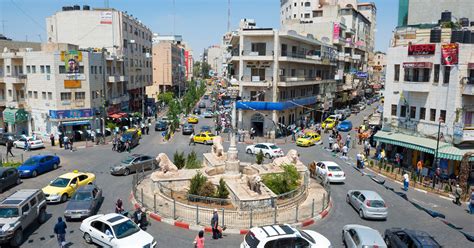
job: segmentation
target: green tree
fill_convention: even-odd
[[[201,161],[197,159],[197,155],[195,151],[194,150],[190,153],[189,153],[186,159],[186,169],[196,169],[201,168]]]
[[[209,78],[210,78],[209,73],[210,69],[211,71],[211,66],[206,62],[202,62],[204,63],[201,63],[201,67],[202,77],[206,79]]]
[[[190,187],[188,191],[188,194],[197,195],[199,195],[200,192],[205,183],[206,183],[207,179],[199,170],[198,173],[190,179]]]
[[[264,159],[264,155],[261,149],[260,152],[256,154],[256,163],[258,164],[262,164]]]
[[[200,196],[209,197],[214,197],[216,192],[216,188],[215,187],[210,181],[206,181],[202,187],[199,193]]]
[[[229,192],[226,186],[225,181],[221,178],[219,182],[219,184],[217,188],[216,196],[217,198],[226,199],[228,198]]]
[[[281,166],[284,171],[283,173],[277,173],[264,175],[262,178],[263,183],[273,192],[278,195],[289,192],[296,189],[299,185],[300,175],[295,166],[291,164],[286,164]]]
[[[168,105],[173,99],[174,97],[172,92],[163,92],[165,93],[161,93],[157,96],[157,100],[163,102]]]
[[[186,160],[184,154],[184,152],[179,153],[177,150],[174,154],[173,159],[174,164],[176,165],[178,169],[180,169],[184,168],[186,164]]]

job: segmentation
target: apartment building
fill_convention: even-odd
[[[281,0],[280,17],[282,30],[293,30],[299,33],[306,34],[310,34],[317,39],[336,47],[338,64],[338,70],[335,78],[338,82],[337,97],[337,101],[336,106],[345,105],[359,97],[364,96],[364,89],[366,86],[367,78],[368,62],[373,56],[375,41],[376,9],[375,4],[371,3],[360,3],[356,0],[309,0],[305,1],[291,0]]]
[[[92,128],[99,128],[99,120],[95,114],[103,110],[104,96],[106,82],[110,76],[106,75],[107,55],[101,52],[82,50],[76,45],[55,43],[44,43],[40,49],[36,51],[30,48],[22,49],[10,49],[7,43],[6,48],[0,55],[0,109],[3,114],[3,125],[9,132],[29,134],[35,133],[46,138],[52,133],[56,135],[60,132],[70,135],[77,135],[84,134]],[[109,94],[109,100],[114,101],[114,94]],[[15,41],[11,41],[12,47],[16,47]],[[75,140],[83,138],[77,136]]]
[[[293,31],[281,31],[269,28],[259,28],[253,27],[249,29],[242,28],[233,33],[229,43],[231,47],[231,57],[228,63],[231,83],[238,83],[241,100],[237,102],[238,118],[238,128],[249,129],[254,128],[257,135],[279,136],[281,127],[304,122],[308,123],[312,120],[320,120],[322,113],[330,108],[335,95],[336,85],[334,78],[336,71],[336,59],[334,51],[334,47],[321,42],[309,36],[302,36]]]
[[[398,27],[402,26],[424,24],[437,24],[439,19],[438,14],[446,10],[448,10],[454,16],[458,18],[468,18],[468,20],[474,20],[474,1],[470,0],[437,0],[434,5],[433,0],[399,0],[399,10]]]
[[[140,111],[144,108],[145,92],[145,87],[152,84],[152,63],[151,59],[152,39],[152,34],[151,30],[135,17],[125,12],[113,9],[106,9],[96,8],[92,9],[88,6],[76,6],[70,7],[66,6],[51,16],[46,18],[48,42],[76,44],[81,49],[87,49],[92,48],[98,50],[105,49],[108,60],[116,61],[119,63],[110,66],[112,74],[108,83],[120,85],[119,86],[122,101],[113,108],[111,108],[111,112],[128,111]],[[120,105],[120,109],[116,108]]]
[[[207,51],[207,55],[206,60],[208,64],[209,64],[214,75],[222,76],[223,71],[224,57],[223,58],[224,51],[222,46],[218,45],[212,45],[206,49]]]
[[[459,175],[460,162],[465,152],[474,151],[474,131],[473,127],[474,101],[474,36],[470,35],[474,27],[464,23],[462,28],[443,28],[446,22],[451,22],[451,18],[446,18],[448,13],[430,13],[441,17],[439,24],[427,25],[413,25],[409,27],[399,27],[395,30],[392,45],[388,50],[386,59],[387,63],[386,76],[383,127],[374,137],[381,145],[386,147],[387,155],[391,159],[397,152],[403,154],[407,159],[403,164],[411,169],[419,159],[425,162],[426,167],[423,172],[427,175],[432,174],[436,167],[440,167],[443,173],[448,176],[455,176]],[[438,163],[434,162],[436,155],[440,159]],[[471,170],[471,177],[474,177],[474,166]]]
[[[383,86],[385,82],[386,65],[386,53],[381,52],[377,51],[369,62],[368,65],[369,81],[371,84],[372,88],[379,89]]]

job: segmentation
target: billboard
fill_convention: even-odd
[[[340,36],[340,24],[338,23],[334,23],[333,28],[333,41],[335,41],[339,40]]]
[[[112,24],[112,14],[114,14],[110,11],[103,11],[102,13],[101,11],[100,20],[100,24]]]
[[[79,80],[64,80],[64,88],[66,89],[77,88],[81,88],[81,81]]]
[[[424,44],[414,45],[410,44],[408,48],[408,54],[409,56],[428,55],[434,55],[436,50],[436,45],[434,44]]]
[[[65,63],[66,73],[79,73],[79,62],[82,62],[82,52],[74,50],[70,50],[72,51],[62,51],[61,54],[61,60]]]
[[[451,43],[449,44],[443,44],[441,48],[441,59],[442,65],[449,66],[457,65],[458,63],[458,57],[459,47],[457,43]]]

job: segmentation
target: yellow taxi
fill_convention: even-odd
[[[127,132],[134,132],[136,131],[138,135],[139,139],[140,137],[141,139],[142,133],[140,128],[130,128],[125,131]]]
[[[316,142],[320,141],[321,138],[319,134],[314,132],[309,132],[304,135],[304,136],[297,139],[296,141],[296,145],[298,146],[302,146],[306,147],[314,145]]]
[[[329,116],[329,117],[325,119],[321,125],[322,128],[325,129],[331,129],[335,127],[336,123],[336,118],[333,116]]]
[[[86,173],[75,170],[75,171],[68,173],[62,175],[53,180],[50,184],[42,189],[45,195],[48,202],[64,202],[74,194],[78,188],[86,185],[91,184],[95,181],[96,177],[93,173]]]
[[[216,137],[215,135],[209,132],[201,132],[193,137],[194,142],[196,143],[200,143],[208,145],[209,144],[213,144],[213,140],[215,136]]]
[[[187,122],[191,124],[197,124],[199,121],[197,117],[195,116],[190,116],[187,118]]]

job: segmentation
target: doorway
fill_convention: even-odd
[[[264,116],[258,112],[251,117],[251,129],[252,127],[255,131],[255,136],[263,136],[264,134]]]

